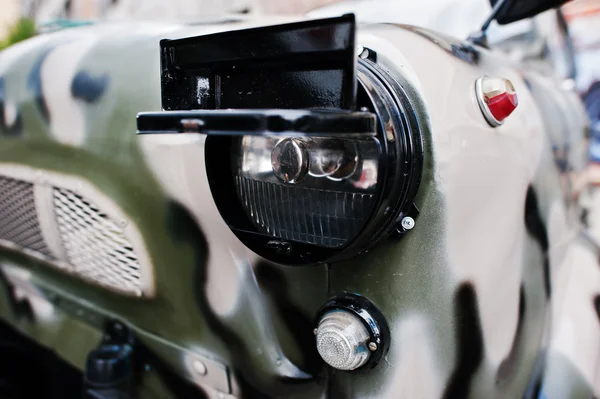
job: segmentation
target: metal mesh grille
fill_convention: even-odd
[[[71,191],[63,189],[54,188],[54,202],[56,218],[60,234],[68,261],[74,268],[74,272],[83,277],[105,286],[141,296],[140,266],[132,245],[126,238],[122,228],[105,214],[95,205]]]
[[[32,184],[18,180],[2,177],[0,177],[0,238],[13,243],[19,246],[36,252],[43,255],[48,258],[53,258],[51,252],[44,241],[38,220],[35,204],[34,189]]]
[[[307,188],[299,188],[255,180],[243,177],[237,176],[236,183],[238,194],[244,206],[255,224],[265,232],[276,237],[330,247],[339,247],[355,236],[363,225],[373,206],[373,194],[354,193]]]

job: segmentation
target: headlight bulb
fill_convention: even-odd
[[[314,177],[327,177],[333,180],[340,180],[352,176],[356,170],[358,163],[358,157],[355,143],[347,140],[331,139],[317,139],[310,142],[310,163],[309,174]]]
[[[298,139],[290,138],[286,138],[278,141],[271,153],[271,163],[274,174],[281,182],[293,184],[298,182],[304,178],[308,170],[308,156],[304,143]]]

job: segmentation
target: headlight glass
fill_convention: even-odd
[[[357,234],[371,215],[374,206],[378,174],[379,147],[376,138],[357,139],[277,137],[243,136],[234,147],[240,152],[231,158],[234,163],[232,170],[237,171],[235,178],[236,191],[243,206],[256,228],[261,232],[277,238],[334,248],[343,246]]]

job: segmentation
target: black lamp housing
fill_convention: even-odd
[[[334,261],[350,257],[372,247],[395,231],[401,219],[410,211],[420,182],[423,154],[419,122],[401,85],[377,62],[375,53],[370,51],[370,57],[358,57],[355,42],[355,20],[353,14],[341,17],[227,32],[183,39],[161,41],[161,75],[163,112],[138,114],[138,134],[173,134],[188,133],[205,134],[206,171],[214,200],[224,220],[241,241],[256,253],[270,260],[286,264],[299,265]],[[234,183],[236,150],[243,136],[317,138],[334,139],[371,139],[377,144],[377,183],[371,207],[357,233],[341,246],[333,247],[281,238],[259,230],[242,204]]]

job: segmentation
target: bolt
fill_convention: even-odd
[[[357,45],[356,50],[356,55],[359,56],[362,54],[364,50],[363,46],[359,45]]]
[[[410,230],[414,228],[415,224],[414,218],[407,216],[401,220],[401,226],[406,230]]]
[[[365,59],[369,57],[369,50],[365,48],[359,55],[359,56],[361,59]]]
[[[318,332],[318,330],[316,327],[313,331],[314,335],[316,336]]]
[[[374,342],[370,342],[368,345],[369,350],[374,352],[375,351],[379,348],[378,347],[376,343]]]

